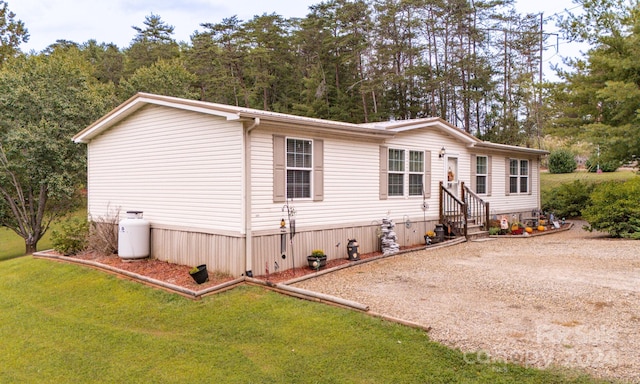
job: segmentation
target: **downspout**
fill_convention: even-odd
[[[245,218],[245,274],[249,277],[253,277],[252,270],[252,199],[251,158],[251,131],[260,125],[260,118],[254,118],[253,124],[246,128],[245,133],[245,159],[244,163],[245,183],[245,200],[244,204]]]

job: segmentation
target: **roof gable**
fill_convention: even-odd
[[[254,127],[262,121],[298,129],[304,129],[308,132],[355,137],[364,137],[382,140],[394,137],[397,133],[423,129],[433,129],[450,136],[468,146],[507,152],[524,153],[530,155],[545,155],[548,151],[492,143],[481,140],[438,117],[357,124],[326,120],[233,106],[145,93],[138,93],[75,135],[72,140],[77,143],[86,143],[137,111],[144,106],[151,104],[191,111],[225,118],[229,121],[253,121]]]
[[[77,143],[87,143],[95,137],[103,133],[138,110],[145,105],[151,104],[180,109],[222,117],[230,121],[234,120],[239,121],[271,122],[280,125],[298,128],[315,129],[321,132],[336,132],[342,135],[359,136],[367,136],[382,139],[393,137],[394,133],[378,127],[369,127],[356,124],[319,119],[285,114],[200,101],[143,93],[138,93],[75,135],[72,140]]]

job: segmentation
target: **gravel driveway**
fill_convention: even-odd
[[[431,327],[430,335],[432,339],[465,352],[481,351],[479,356],[464,354],[470,364],[504,360],[542,368],[558,365],[582,369],[597,377],[616,378],[640,384],[640,241],[609,239],[598,233],[590,233],[581,229],[584,222],[577,221],[571,230],[550,235],[519,239],[496,239],[458,244],[450,247],[413,252],[345,269],[294,285],[369,305],[372,311]]]

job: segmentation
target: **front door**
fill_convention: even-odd
[[[458,158],[454,156],[447,156],[445,164],[445,186],[454,196],[458,197],[458,184],[459,186],[458,177]]]

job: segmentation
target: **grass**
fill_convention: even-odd
[[[22,256],[25,254],[25,245],[24,240],[14,232],[4,227],[0,227],[0,261]],[[38,243],[38,250],[52,249],[51,231],[59,227],[59,223],[54,223],[44,236]],[[86,209],[80,209],[71,216],[81,218],[88,216]]]
[[[486,363],[486,358],[475,359],[430,341],[424,332],[384,321],[356,312],[288,297],[257,287],[244,286],[196,301],[83,267],[27,257],[0,262],[0,348],[0,382],[81,383],[115,382],[144,383],[222,382],[227,383],[391,383],[590,383],[596,381],[584,376],[564,376],[557,372],[543,371],[500,363]]]
[[[0,261],[22,256],[25,254],[25,241],[14,232],[4,227],[0,227]],[[38,250],[50,249],[52,246],[50,235],[50,231],[48,231],[43,238],[38,243]]]
[[[625,181],[631,178],[638,177],[635,171],[627,170],[619,170],[615,172],[600,173],[600,174],[583,171],[577,171],[572,173],[562,174],[553,174],[546,172],[541,172],[541,193],[544,193],[563,184],[570,183],[575,180],[579,180],[585,182],[592,182],[596,183],[610,181]]]

